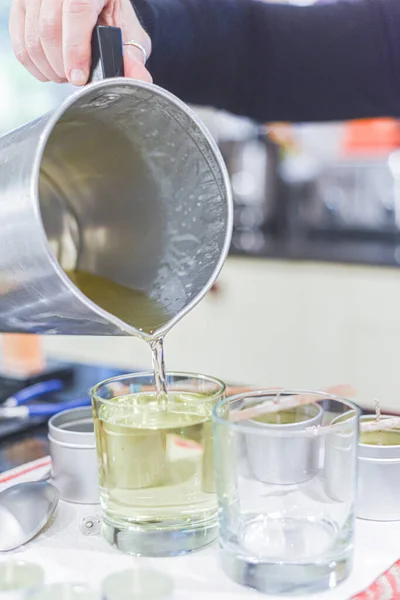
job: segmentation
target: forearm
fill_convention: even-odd
[[[272,4],[251,0],[133,0],[136,8],[152,38],[153,51],[149,66],[155,81],[188,102],[203,105],[211,105],[263,121],[318,121],[380,116],[400,116],[400,0],[332,0],[308,7]]]

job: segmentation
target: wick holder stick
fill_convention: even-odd
[[[284,388],[279,389],[276,397],[276,401],[272,402],[270,401],[240,410],[233,411],[230,416],[230,422],[239,422],[243,420],[254,419],[265,414],[270,414],[313,403],[318,399],[314,395],[304,394],[282,398],[282,393],[284,392]],[[350,386],[346,385],[339,385],[323,390],[327,395],[327,400],[329,395],[354,396],[356,391]],[[268,392],[267,388],[264,392]],[[259,397],[262,397],[261,392]]]

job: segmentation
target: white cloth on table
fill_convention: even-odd
[[[222,571],[219,565],[218,548],[217,544],[203,551],[180,557],[156,559],[129,557],[110,547],[100,536],[84,536],[78,527],[82,518],[100,513],[100,507],[65,503],[61,501],[53,520],[38,537],[23,548],[15,552],[15,556],[42,565],[46,574],[46,584],[65,581],[86,582],[95,587],[99,586],[101,579],[114,572],[139,565],[146,566],[165,572],[175,580],[175,600],[231,600],[263,598],[259,593],[233,583]],[[400,557],[400,522],[379,523],[357,520],[354,569],[349,579],[332,591],[301,597],[322,600],[346,600],[369,585],[375,578]],[[0,475],[0,490],[19,482],[36,480],[45,477],[49,470],[50,461],[49,456]],[[282,600],[277,596],[267,596],[268,600]],[[0,555],[0,561],[8,559],[6,555]]]

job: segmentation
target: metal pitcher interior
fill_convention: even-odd
[[[232,200],[228,175],[216,144],[198,118],[187,106],[172,95],[154,85],[119,77],[91,84],[74,94],[56,111],[0,138],[0,331],[52,334],[107,335],[136,335],[148,340],[149,331],[134,319],[128,322],[85,294],[73,283],[75,270],[106,278],[152,301],[162,315],[151,332],[152,337],[164,334],[205,295],[215,280],[228,253],[232,228]]]

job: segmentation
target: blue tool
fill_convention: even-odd
[[[63,388],[64,384],[61,380],[55,379],[37,383],[19,391],[5,401],[0,408],[0,419],[9,419],[14,418],[27,419],[31,417],[49,417],[64,410],[91,405],[91,401],[89,396],[74,400],[58,402],[27,405],[29,401],[37,399],[46,394],[59,391]]]
[[[8,407],[13,406],[19,406],[48,393],[60,391],[64,387],[64,383],[58,379],[51,379],[53,380],[42,381],[27,387],[15,393],[4,401],[3,405]]]

